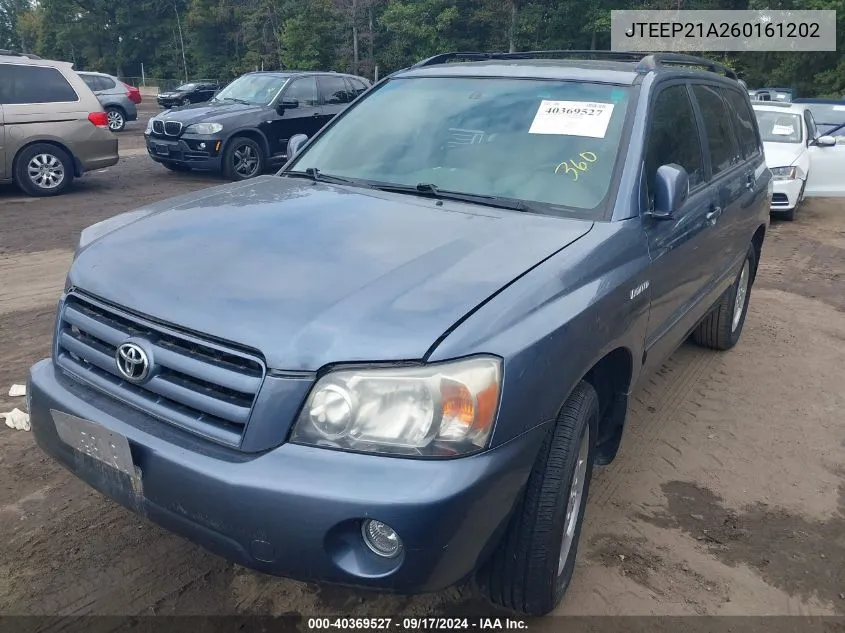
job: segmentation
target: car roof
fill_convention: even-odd
[[[649,72],[691,78],[719,79],[736,86],[740,81],[734,71],[717,62],[703,58],[673,53],[640,53],[605,51],[570,51],[539,51],[508,53],[474,53],[457,52],[440,54],[394,73],[393,77],[502,77],[589,81],[630,85],[636,83]]]
[[[797,114],[801,114],[808,109],[806,104],[796,103],[772,102],[752,102],[752,107],[757,110],[776,112],[791,112]]]
[[[57,68],[71,69],[74,65],[70,62],[55,60],[43,59],[39,57],[16,53],[8,54],[3,54],[8,51],[3,51],[0,55],[0,62],[14,64],[38,66],[47,66]]]

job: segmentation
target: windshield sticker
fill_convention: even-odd
[[[598,157],[592,152],[583,152],[579,155],[580,161],[576,161],[572,159],[563,162],[558,165],[555,170],[555,174],[563,173],[571,176],[573,181],[577,181],[581,172],[585,172],[589,170],[591,165],[597,161]]]
[[[529,130],[529,134],[565,135],[598,138],[604,138],[615,104],[592,102],[543,100],[540,105]]]
[[[771,131],[772,135],[787,136],[791,135],[795,133],[794,128],[790,126],[778,125],[774,125]]]

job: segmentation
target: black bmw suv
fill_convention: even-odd
[[[243,75],[229,84],[207,103],[189,105],[166,111],[149,120],[145,134],[148,153],[153,160],[174,171],[203,170],[222,171],[225,176],[233,180],[243,180],[257,176],[269,167],[281,165],[285,161],[287,141],[296,134],[311,136],[371,85],[365,78],[337,73],[287,71],[283,72],[254,72]]]

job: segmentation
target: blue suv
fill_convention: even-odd
[[[407,593],[436,591],[475,576],[494,603],[523,614],[546,614],[558,604],[572,576],[593,468],[613,460],[623,434],[629,393],[690,336],[702,346],[728,351],[740,337],[768,223],[771,183],[749,97],[732,70],[704,59],[671,54],[642,55],[569,51],[507,54],[455,53],[436,56],[383,79],[310,139],[293,137],[280,173],[191,193],[106,220],[83,231],[58,309],[52,357],[32,366],[28,390],[33,432],[41,448],[90,485],[128,508],[239,564],[276,575]]]

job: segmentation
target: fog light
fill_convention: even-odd
[[[363,522],[362,527],[363,540],[369,549],[379,556],[387,558],[393,558],[399,555],[402,550],[402,543],[397,533],[389,526],[379,521],[367,519]]]
[[[205,150],[206,148],[206,143],[204,142],[200,142],[198,147],[200,148],[198,149]]]

